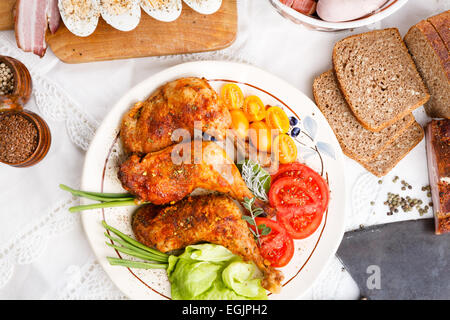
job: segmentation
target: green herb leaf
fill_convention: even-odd
[[[270,227],[266,227],[262,230],[261,231],[261,235],[264,236],[265,236],[271,233],[271,231],[272,231]]]
[[[268,201],[268,194],[270,187],[271,177],[267,171],[262,168],[259,164],[252,161],[248,159],[237,164],[237,166],[241,173],[243,179],[246,183],[247,187],[251,190],[253,194],[261,200]]]
[[[243,221],[244,220],[250,224],[254,226],[256,226],[256,224],[254,220],[251,217],[244,215],[242,217]]]
[[[264,210],[261,208],[257,208],[253,210],[253,213],[255,217],[259,216],[263,214],[264,214]]]

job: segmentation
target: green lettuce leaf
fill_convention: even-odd
[[[238,294],[245,297],[257,299],[262,299],[267,298],[266,292],[261,286],[261,279],[254,278],[254,275],[257,270],[255,265],[250,263],[238,262],[233,262],[226,267],[223,271],[222,276],[223,281],[227,287],[228,287]]]
[[[261,279],[255,278],[256,268],[252,263],[242,262],[241,258],[222,246],[211,244],[201,244],[186,247],[185,252],[178,257],[174,256],[169,257],[167,272],[171,285],[171,292],[173,300],[231,300],[254,299],[267,299],[266,291],[261,286]]]

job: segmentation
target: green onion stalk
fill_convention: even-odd
[[[114,266],[120,266],[132,268],[149,269],[167,269],[169,256],[155,249],[148,247],[123,233],[113,227],[108,225],[105,221],[101,221],[103,226],[108,232],[104,233],[105,237],[111,241],[104,242],[109,246],[113,248],[119,252],[144,261],[129,260],[120,258],[106,257],[110,264]],[[78,212],[91,209],[115,207],[126,206],[131,206],[145,203],[139,203],[134,196],[128,193],[103,193],[82,191],[73,189],[61,183],[60,188],[71,193],[72,195],[98,201],[98,203],[76,206],[69,208],[69,212]]]
[[[121,266],[130,268],[151,269],[167,269],[169,256],[157,250],[146,246],[109,225],[105,221],[101,221],[104,228],[114,234],[112,237],[107,231],[104,235],[114,243],[106,241],[106,244],[118,251],[132,257],[138,258],[145,261],[139,261],[123,259],[119,258],[107,257],[107,259],[112,266]]]
[[[70,192],[73,196],[81,197],[97,201],[99,201],[99,203],[90,204],[86,205],[82,205],[76,206],[69,208],[69,212],[79,212],[87,210],[102,208],[120,207],[125,206],[130,206],[148,203],[146,202],[140,202],[132,195],[128,193],[106,193],[90,192],[78,190],[73,189],[63,184],[59,184],[61,189]]]

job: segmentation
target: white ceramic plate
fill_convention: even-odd
[[[236,82],[246,95],[257,94],[265,104],[281,106],[290,116],[298,116],[300,120],[298,126],[302,131],[296,139],[299,150],[299,161],[304,162],[321,174],[328,180],[331,192],[329,207],[318,230],[307,239],[295,241],[296,250],[293,258],[287,266],[281,269],[285,277],[281,293],[269,295],[269,299],[297,299],[309,288],[338,248],[344,232],[345,200],[344,165],[342,151],[329,125],[317,107],[308,97],[286,82],[266,72],[254,67],[236,63],[212,61],[204,61],[180,64],[152,76],[131,90],[122,97],[107,116],[98,130],[87,153],[83,172],[81,189],[89,191],[112,192],[124,192],[117,177],[118,164],[125,159],[117,137],[122,116],[134,103],[144,100],[157,88],[167,82],[181,77],[192,76],[203,77],[209,80],[210,84],[217,90],[226,82]],[[106,256],[121,257],[117,252],[105,244],[104,228],[100,225],[102,220],[124,232],[132,236],[130,217],[135,208],[131,207],[91,210],[82,213],[82,222],[89,241],[100,263],[112,280],[130,299],[170,299],[170,285],[164,270],[149,270],[131,269],[109,265]],[[92,202],[89,200],[82,200],[83,205]]]

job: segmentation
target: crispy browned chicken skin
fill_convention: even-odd
[[[224,193],[241,202],[246,198],[253,198],[254,196],[243,181],[239,171],[233,162],[219,145],[210,141],[201,141],[197,142],[184,143],[168,147],[158,152],[147,154],[144,158],[134,155],[120,165],[118,177],[124,189],[136,196],[142,201],[157,204],[165,204],[181,200],[198,188]]]
[[[249,230],[247,224],[242,218],[242,212],[238,205],[231,199],[224,195],[217,195],[210,194],[190,197],[169,206],[146,205],[139,208],[133,216],[132,227],[137,240],[142,243],[163,252],[168,252],[184,248],[189,245],[206,242],[222,245],[235,254],[240,256],[246,261],[253,261],[263,273],[264,277],[262,284],[264,288],[274,293],[279,292],[283,277],[281,272],[273,268],[261,257],[259,249],[253,236]]]
[[[191,77],[178,79],[164,85],[154,92],[146,101],[137,103],[123,116],[120,134],[126,152],[147,153],[158,151],[179,141],[177,136],[173,142],[172,135],[176,129],[186,129],[193,138],[194,122],[202,122],[198,129],[221,139],[225,139],[225,132],[231,125],[231,117],[227,108],[223,106],[217,94],[205,79]]]

